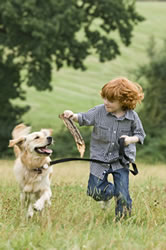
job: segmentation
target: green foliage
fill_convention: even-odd
[[[11,132],[13,128],[20,120],[22,115],[28,110],[28,106],[24,107],[25,108],[14,105],[12,105],[11,100],[19,97],[19,98],[23,99],[24,98],[23,94],[24,94],[20,87],[21,83],[19,75],[19,66],[18,64],[14,64],[12,60],[12,55],[8,55],[8,57],[7,58],[3,58],[2,54],[3,54],[2,50],[0,50],[0,81],[1,85],[0,98],[0,105],[1,109],[0,116],[0,136],[1,140],[0,147],[0,151],[1,153],[5,151],[8,144],[8,140],[7,139],[11,138]]]
[[[148,49],[149,63],[141,66],[139,69],[139,75],[144,77],[146,81],[146,85],[144,105],[142,112],[140,114],[147,134],[146,145],[146,151],[141,153],[146,157],[151,158],[151,161],[166,161],[166,153],[165,155],[166,149],[166,41],[162,48],[157,50],[155,46],[155,42],[152,38]],[[150,152],[150,157],[148,156]]]
[[[143,17],[138,14],[135,9],[135,5],[133,1],[119,0],[120,1],[107,0],[101,1],[93,0],[87,0],[83,1],[79,0],[47,0],[29,0],[24,1],[20,0],[1,0],[0,9],[0,63],[5,66],[0,69],[1,81],[1,85],[5,85],[1,90],[1,97],[6,99],[3,104],[7,116],[13,116],[6,122],[12,127],[19,122],[21,116],[27,109],[27,107],[15,109],[10,101],[15,98],[23,98],[23,93],[21,89],[21,84],[23,80],[28,86],[33,86],[38,90],[51,90],[51,70],[54,62],[58,70],[65,65],[78,69],[85,70],[84,59],[95,50],[101,62],[115,58],[120,52],[118,44],[115,39],[110,38],[110,34],[116,30],[119,34],[122,42],[127,46],[130,44],[134,25],[143,20]],[[5,141],[2,149],[6,148],[11,130],[8,126],[6,127],[7,133],[4,137]],[[0,117],[0,121],[4,122],[4,117],[1,112]],[[81,40],[79,35],[80,29],[83,33],[83,37]],[[9,77],[3,78],[4,74]]]

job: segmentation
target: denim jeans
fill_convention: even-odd
[[[90,173],[88,184],[87,194],[97,201],[107,201],[111,199],[113,197],[115,197],[116,204],[115,211],[115,215],[119,217],[124,216],[127,214],[127,210],[129,211],[129,215],[131,213],[132,203],[132,201],[129,194],[129,170],[126,168],[124,168],[113,171],[112,171],[110,167],[109,172],[105,173],[103,180],[102,180],[95,176],[91,174]],[[113,178],[114,184],[110,183],[107,178],[109,173],[113,174]]]

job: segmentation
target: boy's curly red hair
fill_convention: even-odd
[[[114,79],[104,85],[100,93],[102,98],[105,98],[109,100],[110,101],[115,100],[119,100],[119,101],[122,105],[122,107],[124,110],[129,109],[135,109],[137,103],[141,103],[144,97],[144,94],[142,88],[138,83],[134,83],[124,77],[121,77]]]

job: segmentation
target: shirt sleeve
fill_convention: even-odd
[[[146,136],[145,132],[143,128],[142,123],[137,113],[135,112],[134,114],[135,118],[133,122],[132,131],[133,129],[133,135],[138,137],[139,139],[139,143],[142,144],[143,144],[145,136]]]
[[[93,126],[95,124],[95,120],[97,109],[96,107],[95,107],[91,109],[87,112],[82,113],[84,112],[82,112],[77,114],[78,116],[78,122],[80,126]]]

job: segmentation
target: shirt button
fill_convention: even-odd
[[[114,142],[111,144],[114,145]]]
[[[109,153],[109,155],[112,155],[112,153]]]
[[[104,170],[103,174],[104,176],[107,172],[108,171]]]
[[[113,132],[116,133],[116,131]]]

